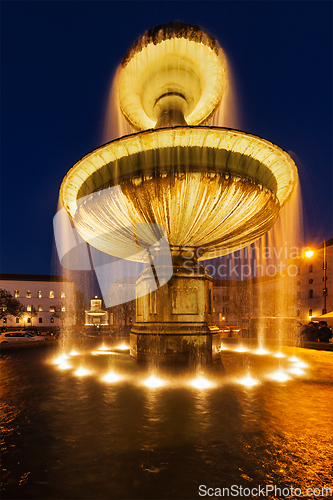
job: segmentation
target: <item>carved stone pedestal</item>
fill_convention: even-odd
[[[145,363],[198,365],[207,366],[220,359],[220,345],[221,341],[218,328],[213,324],[213,312],[212,307],[213,291],[212,278],[208,276],[204,267],[199,264],[193,258],[185,260],[183,255],[173,253],[173,276],[166,284],[151,293],[145,294],[145,290],[151,289],[151,272],[143,271],[137,283],[138,298],[137,303],[136,322],[131,331],[131,354],[139,362]]]

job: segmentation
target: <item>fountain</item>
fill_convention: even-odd
[[[169,23],[152,29],[139,38],[125,55],[117,75],[118,101],[123,115],[138,132],[109,142],[84,157],[65,175],[60,192],[60,200],[81,237],[93,247],[112,256],[148,264],[137,281],[137,302],[136,321],[131,330],[131,354],[139,362],[147,362],[153,357],[159,364],[190,363],[208,365],[220,358],[220,334],[213,322],[212,295],[212,281],[201,261],[225,255],[250,244],[266,233],[276,222],[281,208],[289,198],[297,181],[297,171],[294,163],[287,153],[268,141],[245,132],[205,125],[223,100],[228,83],[226,59],[216,40],[199,27],[178,23]],[[167,274],[168,252],[172,259],[172,278]],[[162,242],[167,237],[170,250]],[[159,264],[158,280],[155,271]],[[149,251],[154,244],[156,252]]]

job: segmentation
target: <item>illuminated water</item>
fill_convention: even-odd
[[[225,372],[207,376],[213,387],[207,389],[205,383],[198,388],[191,386],[189,375],[163,377],[166,385],[159,386],[154,379],[149,389],[144,384],[150,374],[124,358],[112,366],[126,376],[121,380],[102,381],[100,376],[110,368],[107,355],[69,356],[68,362],[82,363],[87,358],[85,368],[95,367],[94,374],[78,377],[73,369],[60,369],[53,362],[58,352],[41,350],[17,351],[3,354],[1,358],[2,388],[2,499],[196,499],[200,484],[215,488],[225,488],[234,485],[253,488],[259,485],[271,484],[304,488],[332,486],[332,357],[332,353],[289,348],[282,351],[287,355],[282,359],[274,357],[274,352],[261,356],[247,352],[239,353],[228,350],[222,352]],[[290,379],[284,383],[267,377],[279,369],[289,373]],[[241,378],[250,376],[258,382],[253,386],[243,385]]]

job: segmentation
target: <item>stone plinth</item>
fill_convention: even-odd
[[[207,275],[205,268],[192,259],[184,260],[184,255],[178,256],[173,252],[173,277],[164,285],[151,293],[143,294],[151,288],[152,282],[151,273],[144,271],[137,282],[137,290],[139,297],[137,301],[137,309],[136,322],[131,331],[131,354],[139,362],[155,362],[163,364],[210,365],[215,359],[219,358],[220,336],[218,328],[213,324],[213,314],[212,305],[213,293],[212,278]]]

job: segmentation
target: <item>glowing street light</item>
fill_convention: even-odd
[[[326,280],[327,280],[326,273],[327,269],[326,250],[326,240],[322,235],[318,234],[313,236],[308,240],[308,245],[312,239],[316,237],[321,237],[323,240],[323,256],[324,284],[323,292],[324,302],[324,307],[322,311],[322,315],[327,313],[326,302],[327,293]],[[306,257],[310,258],[314,255],[314,251],[310,250],[305,252]]]

